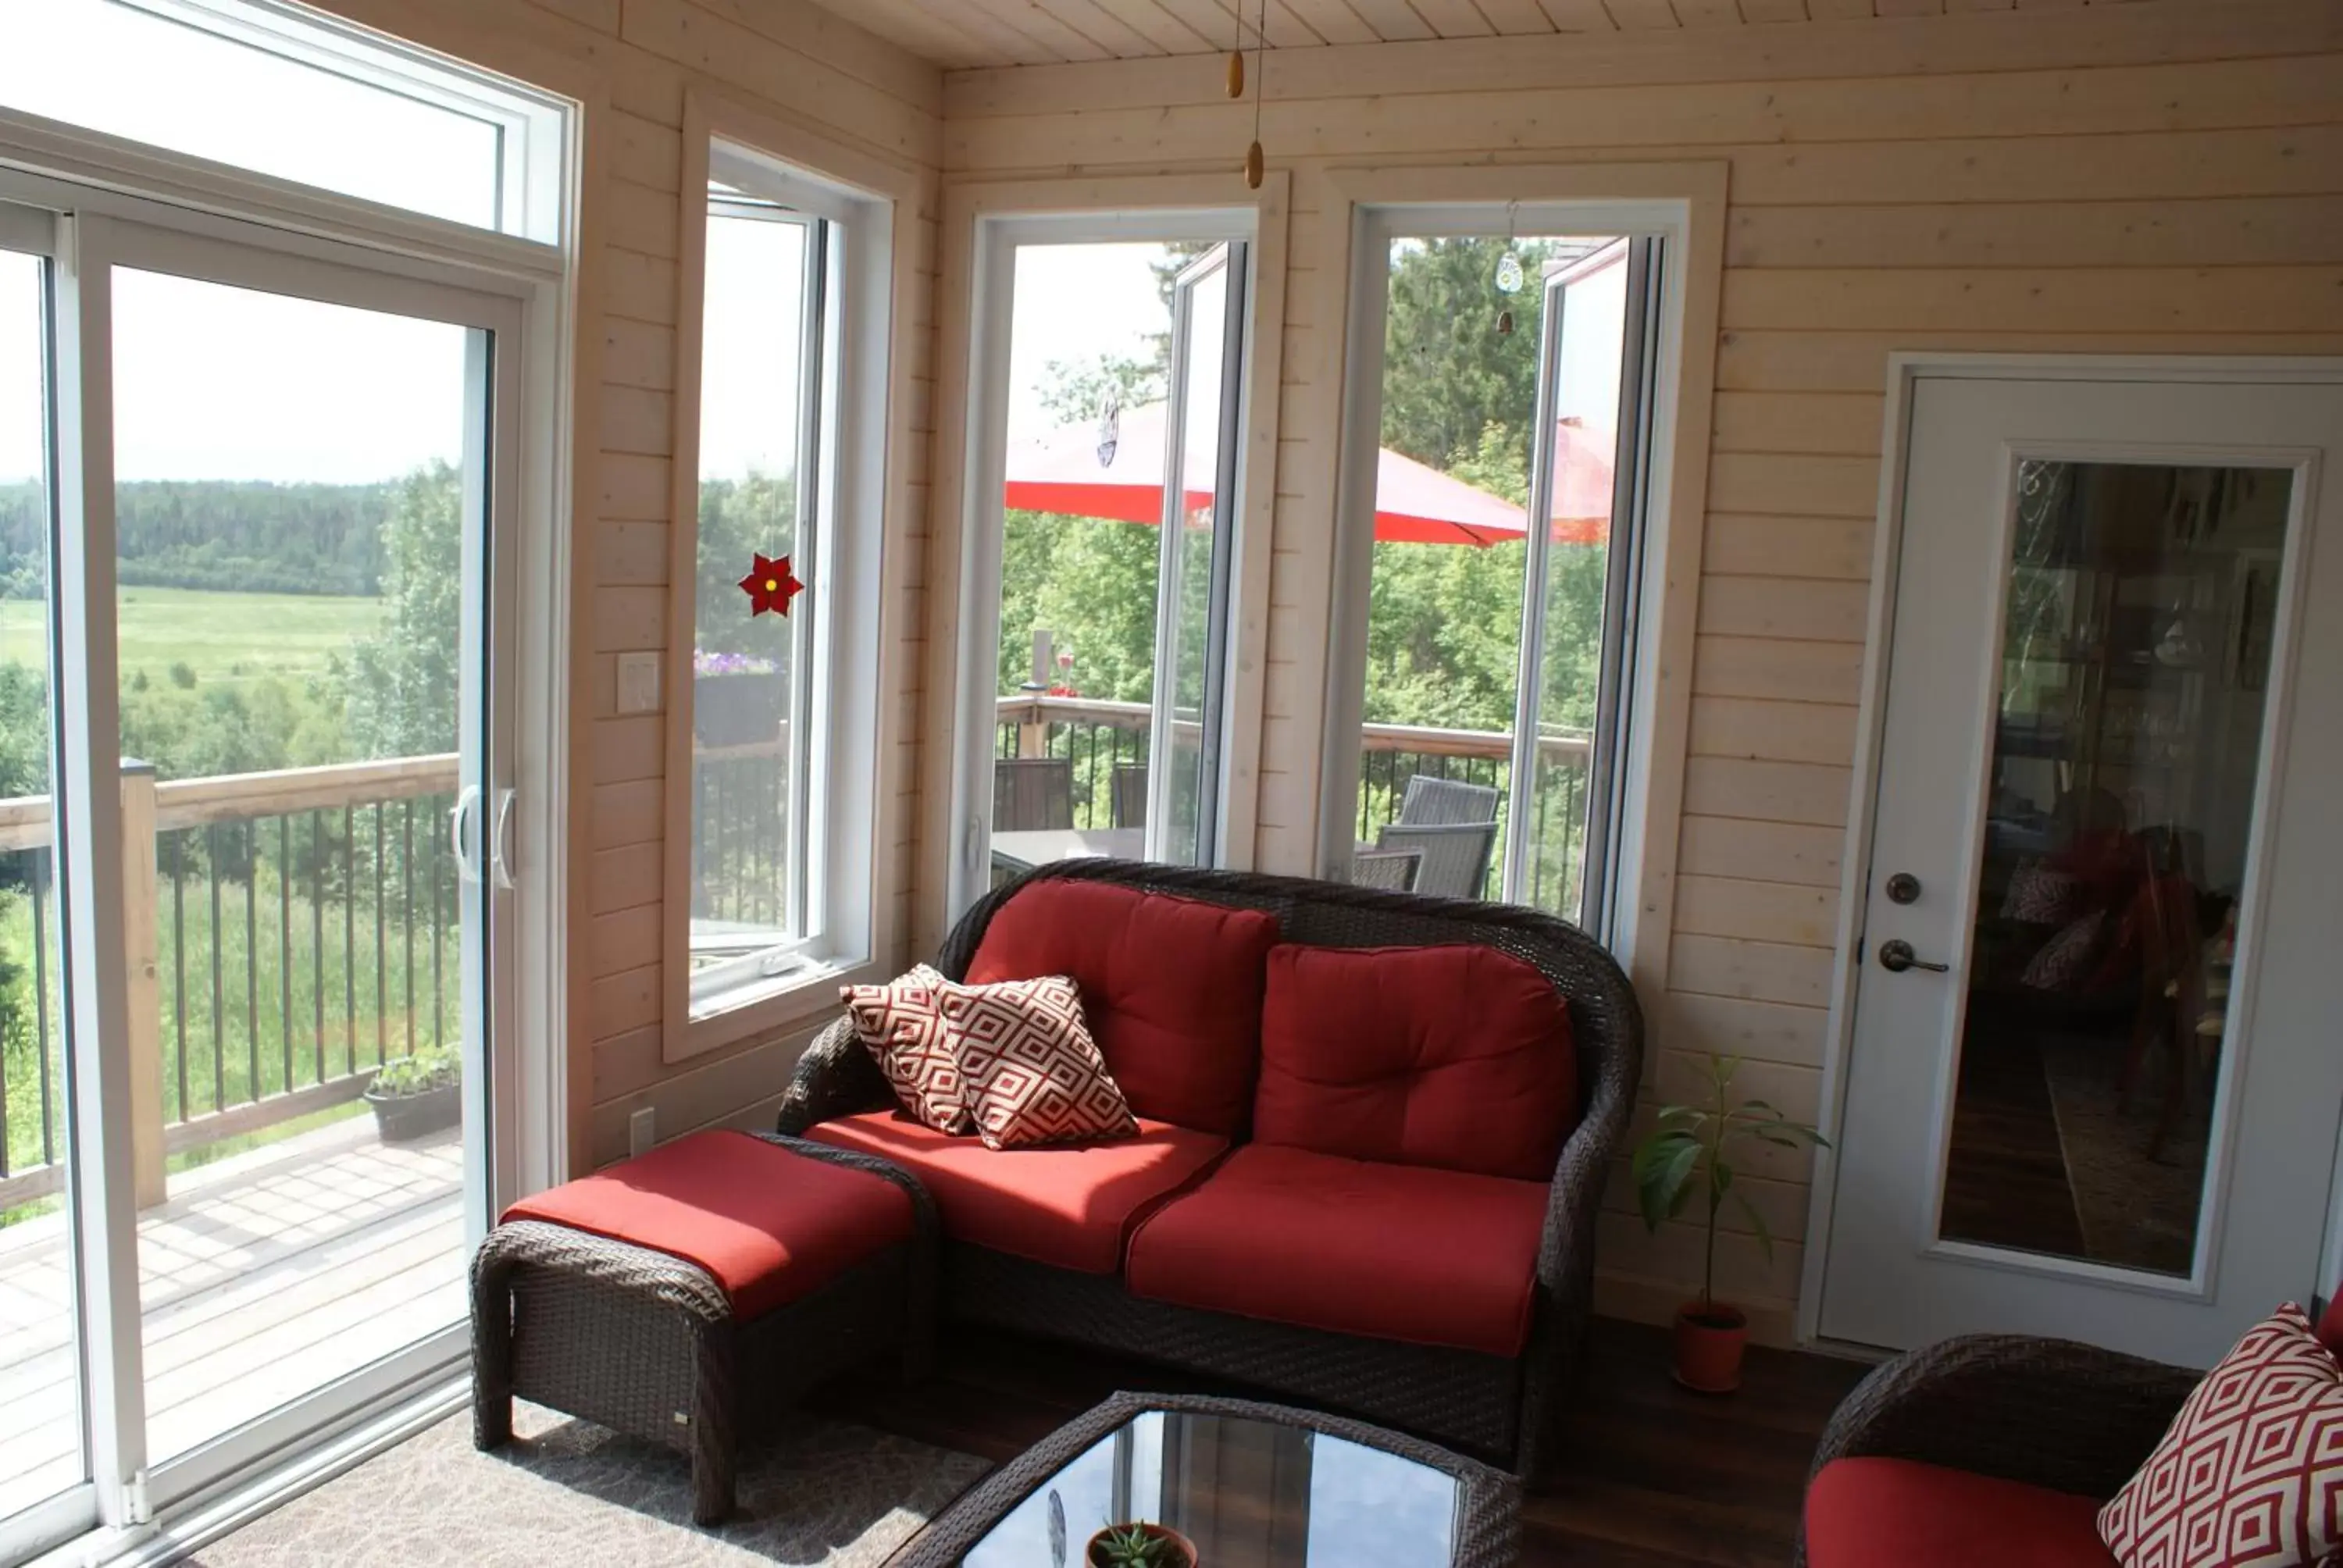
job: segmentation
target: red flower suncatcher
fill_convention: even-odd
[[[772,559],[759,553],[753,555],[752,568],[738,584],[750,598],[752,617],[770,610],[787,616],[789,610],[790,600],[806,587],[793,573],[789,555]]]

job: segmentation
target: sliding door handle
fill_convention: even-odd
[[[1896,973],[1916,970],[1940,973],[1950,972],[1947,964],[1919,960],[1909,942],[1897,939],[1882,943],[1878,952],[1878,960],[1882,968]]]
[[[467,785],[461,789],[449,814],[450,849],[461,880],[477,884],[481,879],[481,867],[477,835],[480,789],[477,785]]]
[[[499,791],[493,828],[488,839],[489,864],[495,887],[503,890],[512,890],[515,886],[515,815],[517,790],[507,789]]]

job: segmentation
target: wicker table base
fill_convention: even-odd
[[[692,1462],[694,1521],[717,1523],[733,1509],[737,1443],[807,1389],[844,1372],[899,1352],[907,1377],[923,1376],[933,1348],[936,1228],[932,1202],[916,1179],[887,1161],[793,1139],[759,1135],[805,1156],[867,1171],[907,1190],[917,1221],[912,1240],[881,1249],[812,1293],[750,1320],[737,1320],[724,1291],[699,1266],[667,1253],[548,1222],[522,1219],[498,1226],[483,1242],[472,1269],[475,1446],[493,1450],[511,1438],[511,1399],[520,1397],[689,1454]]]

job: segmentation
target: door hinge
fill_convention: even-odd
[[[153,1518],[149,1490],[149,1473],[142,1467],[125,1480],[124,1492],[126,1523],[136,1525],[150,1523]]]

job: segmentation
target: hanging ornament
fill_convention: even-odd
[[[1496,286],[1503,293],[1511,295],[1519,292],[1524,280],[1524,273],[1520,258],[1509,247],[1498,263],[1495,276]]]
[[[1262,52],[1265,48],[1266,0],[1262,0],[1259,22],[1256,26],[1256,45],[1254,101],[1256,109],[1253,138],[1247,151],[1244,165],[1244,174],[1248,189],[1259,190],[1264,176],[1264,156],[1261,138],[1262,100],[1265,91],[1265,73]],[[1232,82],[1241,85],[1241,75],[1232,75]]]
[[[1104,400],[1097,427],[1096,457],[1101,468],[1111,467],[1119,448],[1120,417],[1120,397],[1111,392]]]
[[[1227,95],[1232,100],[1242,100],[1244,92],[1245,70],[1241,46],[1229,54],[1226,71]]]
[[[1501,310],[1495,325],[1496,333],[1501,336],[1511,336],[1514,330],[1514,321],[1513,313],[1509,307]]]
[[[791,599],[806,587],[794,574],[789,555],[773,559],[757,552],[752,558],[752,568],[738,584],[750,598],[752,618],[772,610],[787,618]]]

